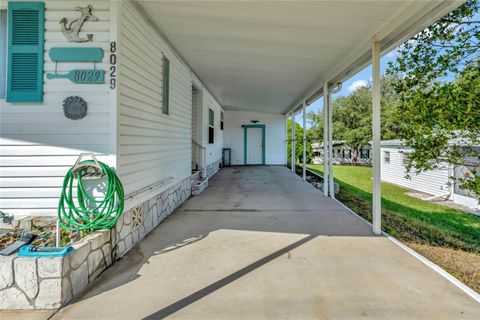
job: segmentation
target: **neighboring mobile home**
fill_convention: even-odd
[[[409,179],[406,176],[406,166],[408,162],[408,157],[412,149],[404,146],[401,140],[387,140],[381,142],[381,152],[382,156],[381,165],[381,180],[399,185],[414,190],[420,191],[435,196],[451,200],[456,203],[475,209],[479,209],[479,200],[472,193],[462,189],[452,181],[451,177],[458,177],[466,170],[463,168],[457,168],[447,163],[443,167],[417,174],[412,173]]]
[[[341,140],[333,140],[333,164],[353,164],[354,160],[353,148],[345,143],[345,141]],[[367,145],[359,148],[357,157],[356,164],[365,165],[371,165],[372,160],[371,153],[371,145],[370,143]],[[312,162],[315,164],[323,164],[323,143],[314,142],[316,143],[311,143],[314,155]]]

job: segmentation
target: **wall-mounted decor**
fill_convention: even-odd
[[[63,104],[64,113],[66,117],[72,120],[76,120],[81,119],[85,117],[87,113],[87,102],[80,97],[76,96],[71,96],[64,99]]]
[[[62,78],[66,78],[75,83],[80,84],[99,84],[104,83],[104,70],[88,69],[75,69],[65,74],[47,74],[47,79]]]
[[[49,56],[53,61],[57,62],[101,62],[104,56],[104,52],[102,48],[96,47],[84,47],[80,48],[76,47],[55,47],[50,49]]]
[[[80,84],[101,84],[105,82],[105,70],[98,70],[94,67],[96,62],[101,62],[104,56],[104,52],[102,48],[89,47],[85,48],[58,47],[50,49],[49,54],[50,59],[55,62],[55,73],[47,73],[47,79],[66,78],[75,83]],[[89,62],[93,63],[93,69],[75,69],[65,74],[57,74],[57,62]]]
[[[92,14],[92,5],[88,5],[87,7],[75,7],[75,10],[80,12],[81,16],[77,19],[75,19],[69,22],[67,20],[65,17],[60,20],[61,28],[63,33],[69,42],[75,42],[79,43],[93,41],[93,34],[87,34],[87,38],[81,38],[79,35],[80,30],[85,21],[98,21],[98,18]]]

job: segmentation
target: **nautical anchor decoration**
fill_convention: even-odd
[[[92,5],[88,5],[87,7],[80,7],[76,6],[74,10],[81,12],[81,18],[75,19],[68,23],[65,17],[60,20],[61,28],[63,33],[67,39],[71,42],[75,42],[79,43],[93,41],[93,34],[87,34],[87,38],[83,38],[79,37],[79,33],[81,28],[85,21],[98,21],[98,18],[92,14]]]

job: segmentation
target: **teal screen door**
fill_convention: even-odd
[[[244,165],[265,165],[265,125],[244,125]]]

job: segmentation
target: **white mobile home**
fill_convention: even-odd
[[[248,164],[285,164],[285,114],[227,111],[191,68],[166,40],[156,25],[150,23],[142,6],[130,1],[46,1],[42,2],[11,2],[10,11],[24,13],[33,11],[38,14],[28,25],[39,37],[34,39],[39,73],[33,80],[37,83],[34,100],[12,84],[0,99],[1,134],[0,177],[0,209],[18,215],[55,215],[64,175],[82,152],[94,152],[100,160],[116,168],[125,188],[127,210],[189,179],[193,170],[199,170],[207,177],[214,175],[220,169],[223,145],[232,148],[233,164],[244,164],[244,150],[248,150]],[[84,38],[91,34],[91,42],[72,42],[63,34],[59,20],[71,21],[82,14],[75,6],[85,8],[91,4],[91,15],[97,19],[85,19],[78,36]],[[91,62],[87,56],[81,61],[74,57],[65,57],[56,62],[52,60],[52,49],[66,53],[68,48],[95,48],[104,53],[101,61]],[[77,83],[67,78],[51,76],[69,73],[73,70],[88,70],[94,68],[105,72],[105,80],[101,83]],[[78,97],[88,108],[83,118],[73,120],[64,112],[65,102],[70,97]],[[8,46],[2,46],[1,60],[7,60],[16,38],[23,37],[14,29],[12,39]],[[2,7],[2,35],[16,26],[13,22],[7,24],[7,7]],[[252,120],[257,120],[259,125],[264,125],[265,144],[262,144],[262,131],[257,136],[255,128],[242,128],[243,125],[253,125]],[[22,81],[20,69],[15,79],[14,61],[8,66],[14,81]],[[247,141],[243,133],[248,130]],[[262,151],[266,159],[261,161]]]
[[[122,1],[4,1],[0,4],[1,24],[0,61],[7,62],[0,75],[1,152],[0,157],[0,208],[14,214],[37,215],[55,215],[64,174],[82,152],[91,152],[116,169],[125,187],[128,209],[190,179],[193,171],[199,170],[205,178],[219,170],[223,147],[231,148],[233,164],[286,165],[286,118],[298,113],[320,96],[326,97],[339,82],[371,62],[372,52],[390,49],[459,5],[445,1],[360,3],[339,9],[335,4],[255,3],[261,15],[252,15],[250,7],[240,2],[208,3],[200,9],[188,2]],[[320,12],[338,16],[345,31],[332,39],[329,22],[314,18]],[[294,19],[289,13],[292,9],[298,11]],[[364,18],[352,20],[360,11]],[[270,15],[273,9],[277,12],[278,19]],[[206,19],[199,18],[199,9],[205,15]],[[252,20],[252,25],[245,24],[243,20]],[[312,30],[323,30],[318,35]]]
[[[381,235],[380,157],[380,57],[459,6],[462,2],[442,0],[418,1],[263,1],[207,1],[31,0],[33,1],[0,1],[0,210],[17,215],[56,215],[64,176],[82,153],[92,153],[115,170],[125,189],[125,208],[114,197],[108,198],[118,220],[113,220],[107,209],[108,229],[89,235],[75,244],[75,250],[61,260],[47,259],[54,268],[45,267],[40,259],[1,258],[0,309],[57,309],[81,294],[93,280],[189,198],[201,174],[204,183],[220,169],[223,148],[231,149],[232,164],[260,166],[229,169],[220,174],[227,178],[188,203],[197,220],[182,220],[185,233],[167,228],[174,237],[160,237],[172,250],[163,247],[141,256],[155,272],[154,277],[145,276],[143,267],[141,281],[151,286],[131,300],[132,287],[121,284],[94,297],[105,298],[122,288],[128,301],[107,298],[110,302],[91,309],[107,308],[130,318],[163,318],[188,299],[193,295],[198,297],[221,282],[223,286],[252,268],[238,266],[252,263],[252,254],[244,260],[241,251],[257,253],[252,266],[263,265],[303,245],[314,245],[312,252],[320,252],[325,239],[336,245],[327,247],[336,252],[328,259],[333,278],[349,271],[352,280],[373,270],[382,283],[398,282],[405,270],[412,273],[414,269],[403,251],[385,245],[380,237],[370,242],[372,232]],[[340,83],[372,63],[372,131],[373,201],[372,226],[365,225],[334,200],[331,94]],[[283,168],[272,165],[286,165],[286,120],[302,112],[306,124],[306,106],[323,96],[325,112],[326,161],[323,194]],[[410,286],[400,292],[406,309],[427,305],[440,315],[447,306],[443,301],[419,303],[417,298],[429,297],[440,288],[423,282],[417,287],[428,288],[412,298]],[[207,259],[203,273],[190,273],[191,264],[171,259],[171,254],[183,252],[182,247],[192,250],[186,261]],[[194,276],[172,296],[168,284],[153,297],[156,301],[150,304],[148,292],[163,286],[164,275],[178,289],[177,274]],[[251,250],[242,245],[257,236],[259,243],[275,245]],[[281,301],[270,294],[279,290],[256,291],[270,301],[265,304],[271,312],[271,301]],[[365,270],[345,267],[345,260],[362,261]],[[98,212],[83,210],[84,216],[77,220],[97,220]],[[209,264],[217,260],[229,267],[212,272]],[[198,250],[197,244],[208,235],[208,251]],[[351,288],[339,286],[345,300],[351,299]],[[202,203],[219,217],[201,215]],[[466,311],[466,304],[458,304],[448,315]],[[368,287],[363,299],[379,288],[376,281]],[[228,251],[228,259],[211,259],[210,253],[221,254]],[[379,305],[389,305],[392,295],[388,291]],[[153,261],[169,261],[170,269],[164,265],[157,269]],[[425,279],[423,268],[410,279]],[[323,293],[308,294],[307,300],[315,301]],[[306,141],[305,137],[296,137],[291,146],[302,140],[305,152]],[[313,305],[312,319],[318,316],[318,305]],[[141,299],[150,309],[133,305]],[[285,242],[280,238],[269,241],[269,237],[285,234]],[[223,235],[223,249],[215,245]],[[132,311],[154,313],[131,316]],[[229,302],[245,301],[232,295]],[[386,265],[380,261],[407,261]],[[358,300],[352,305],[365,306],[364,300]],[[223,305],[230,312],[239,306]],[[135,282],[126,271],[128,285]],[[343,239],[352,239],[347,250]],[[196,229],[203,223],[209,224],[208,228]],[[456,292],[443,298],[459,297]],[[247,240],[240,234],[248,230]],[[244,243],[237,246],[233,237]],[[221,318],[233,317],[218,313]]]
[[[452,181],[451,177],[457,176],[461,169],[446,163],[443,167],[417,174],[412,173],[410,178],[406,178],[406,166],[408,162],[408,157],[412,149],[404,146],[400,140],[387,140],[381,142],[381,153],[382,157],[381,170],[381,179],[384,181],[429,194],[433,196],[440,196],[476,210],[479,205],[478,199],[472,194],[460,188]]]
[[[354,162],[353,156],[354,151],[352,147],[348,145],[342,139],[337,141],[333,141],[332,145],[333,163],[336,164],[353,164]],[[356,162],[356,164],[365,165],[371,165],[372,160],[371,147],[370,143],[365,146],[359,147]],[[316,142],[311,144],[314,156],[312,160],[313,164],[323,164],[323,147],[324,149],[323,143]]]

